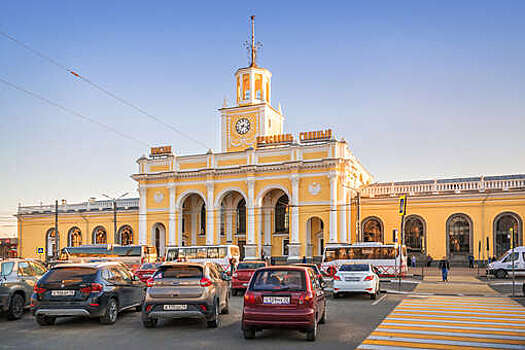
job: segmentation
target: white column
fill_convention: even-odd
[[[337,239],[337,172],[331,172],[329,176],[330,184],[330,201],[331,205],[330,216],[330,222],[329,243],[336,243]]]
[[[341,227],[340,241],[343,243],[347,243],[347,218],[346,216],[347,212],[348,204],[346,200],[347,196],[347,190],[344,179],[342,182],[342,199],[339,204],[340,218],[340,229]]]
[[[147,189],[143,186],[139,185],[139,244],[146,245],[147,243],[147,197],[146,199],[147,193]]]
[[[233,205],[232,203],[233,201],[230,197],[225,204],[226,227],[227,242],[233,242],[233,218],[235,214],[235,212],[233,209]]]
[[[171,184],[169,187],[169,232],[168,245],[175,245],[175,235],[176,229],[175,225],[176,225],[175,221],[176,217],[176,206],[175,199],[176,189],[175,185]]]
[[[298,175],[292,175],[292,184],[291,205],[292,203],[291,218],[291,242],[289,242],[293,244],[295,243],[299,243],[299,179]]]
[[[265,208],[264,211],[264,229],[265,237],[264,244],[267,245],[271,245],[271,212],[272,212],[271,208]]]
[[[183,208],[181,207],[179,208],[177,208],[177,224],[178,228],[177,233],[178,231],[177,244],[178,246],[182,246],[182,242],[183,232],[184,229],[182,223],[183,225]]]
[[[207,191],[207,195],[206,216],[207,214],[206,223],[206,244],[211,245],[215,244],[214,225],[214,182],[206,182]]]
[[[254,194],[255,186],[255,179],[251,177],[247,180],[248,188],[248,192],[247,215],[247,244],[251,245],[255,243],[255,212],[254,208],[255,202],[255,192]]]
[[[196,245],[197,243],[197,235],[200,234],[200,228],[201,230],[199,219],[198,221],[200,214],[200,210],[197,210],[194,205],[193,207],[192,205],[191,218],[191,245]],[[197,201],[192,201],[193,204]]]

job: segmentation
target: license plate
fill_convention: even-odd
[[[52,296],[71,296],[75,295],[75,290],[52,290],[51,293]]]
[[[187,310],[187,305],[185,304],[176,304],[174,305],[164,305],[163,308],[164,310],[169,311],[174,311]]]
[[[263,299],[263,304],[281,305],[290,304],[290,297],[288,296],[264,296]]]
[[[361,280],[358,278],[345,278],[345,281],[350,282],[355,282]]]

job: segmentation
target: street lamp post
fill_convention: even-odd
[[[127,192],[117,197],[111,197],[105,194],[101,194],[105,197],[111,200],[112,200],[113,206],[113,214],[114,232],[114,243],[118,243],[118,244],[122,243],[120,241],[116,242],[117,240],[117,200],[118,200],[124,197],[129,193]]]

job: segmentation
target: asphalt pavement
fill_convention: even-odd
[[[101,325],[98,321],[78,318],[68,318],[58,319],[56,325],[47,327],[39,327],[30,313],[26,313],[21,320],[7,321],[4,315],[0,318],[0,349],[110,349],[115,350],[179,348],[187,350],[192,349],[224,349],[233,350],[249,348],[254,349],[291,349],[299,347],[303,349],[354,349],[374,330],[405,296],[399,295],[381,294],[377,301],[371,300],[367,295],[353,295],[338,299],[327,298],[327,324],[321,325],[318,339],[314,342],[307,342],[305,334],[296,331],[279,329],[268,330],[258,333],[255,340],[245,340],[242,335],[240,324],[242,308],[242,297],[231,297],[230,314],[222,316],[222,325],[217,329],[209,329],[199,320],[175,320],[161,321],[157,328],[147,329],[142,326],[140,313],[129,311],[120,314],[117,323],[113,325]]]

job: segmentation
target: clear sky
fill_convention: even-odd
[[[273,104],[283,104],[286,132],[332,128],[337,136],[347,139],[353,152],[378,181],[426,179],[450,177],[525,173],[525,1],[344,1],[340,2],[274,1],[207,1],[3,1],[0,5],[0,29],[193,136],[215,150],[220,151],[218,111],[225,97],[231,102],[234,97],[233,71],[249,62],[242,44],[250,35],[249,15],[256,14],[256,37],[264,44],[258,63],[273,72]],[[66,113],[0,83],[0,153],[2,189],[0,199],[0,233],[14,233],[17,227],[8,218],[16,212],[17,204],[30,205],[64,198],[71,202],[84,201],[91,196],[116,195],[126,192],[137,197],[136,184],[128,176],[137,170],[135,160],[147,151],[145,146]],[[208,151],[103,94],[55,66],[0,36],[0,78],[21,86],[152,145],[172,144],[177,154],[202,153]]]

